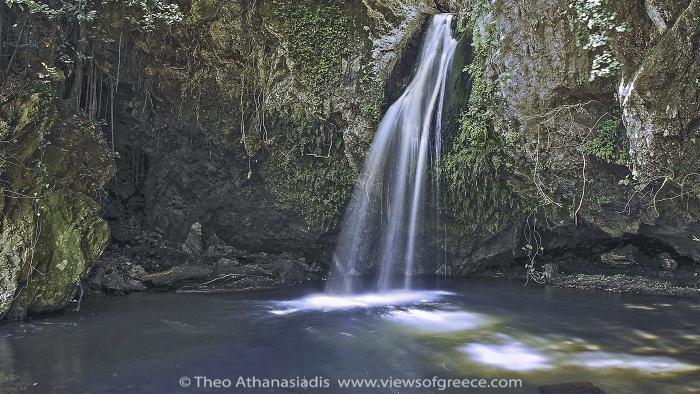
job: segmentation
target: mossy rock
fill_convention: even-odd
[[[22,223],[20,219],[11,222],[6,220],[3,224],[3,231],[0,235],[0,316],[4,316],[9,310],[12,304],[15,293],[18,287],[18,277],[22,266],[22,262],[27,260],[30,252],[30,243],[32,232],[32,220]]]
[[[0,117],[3,123],[4,132],[12,142],[0,158],[11,158],[12,165],[0,166],[0,175],[4,181],[3,190],[0,241],[0,317],[23,318],[29,312],[45,312],[59,309],[67,303],[80,279],[90,264],[99,257],[109,241],[109,228],[101,216],[101,207],[92,198],[114,174],[114,163],[107,145],[93,123],[84,116],[75,114],[72,109],[61,107],[55,92],[48,87],[20,81],[9,85],[7,97],[0,105]]]
[[[96,194],[114,175],[115,169],[110,149],[98,133],[93,123],[77,117],[72,117],[63,122],[61,126],[53,133],[49,137],[50,148],[46,150],[43,160],[48,177],[52,182],[52,187],[82,192],[92,196]]]
[[[15,210],[6,217],[3,227],[5,230],[0,238],[3,248],[0,257],[4,269],[14,274],[18,285],[10,311],[10,317],[21,318],[28,312],[48,312],[62,308],[70,299],[75,288],[91,262],[101,254],[106,246],[110,235],[107,223],[102,219],[100,205],[82,193],[61,191],[48,193],[41,198],[17,205]],[[0,312],[7,310],[7,302],[0,304]]]

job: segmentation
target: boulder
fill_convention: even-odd
[[[548,263],[546,264],[545,264],[543,269],[544,273],[544,278],[547,279],[551,279],[557,276],[558,272],[558,265],[554,263]]]
[[[215,265],[215,269],[216,273],[230,273],[232,268],[241,266],[240,262],[234,259],[228,258],[221,258],[216,261]]]
[[[677,270],[678,266],[678,263],[670,254],[666,253],[661,253],[658,257],[658,259],[662,268],[668,271],[673,271]]]
[[[142,277],[141,281],[157,286],[171,286],[181,281],[200,279],[205,279],[212,274],[212,270],[206,267],[190,265],[181,265],[162,272],[154,273]]]
[[[202,235],[202,225],[198,222],[192,224],[189,231],[186,239],[182,247],[184,251],[195,256],[200,256],[204,249],[204,245]]]
[[[111,269],[108,271],[103,267],[98,267],[93,273],[88,283],[91,289],[103,292],[112,293],[128,293],[134,291],[143,291],[148,288],[139,280],[132,277],[126,272],[116,269]]]
[[[605,254],[601,255],[601,261],[605,264],[613,267],[622,268],[639,265],[639,250],[636,246],[630,245],[626,245],[617,248]]]
[[[139,280],[145,276],[147,275],[147,274],[144,268],[140,265],[134,265],[127,269],[127,275],[131,278]]]
[[[306,279],[306,275],[304,269],[294,261],[286,260],[281,260],[273,265],[271,273],[283,283],[289,284],[302,282]]]

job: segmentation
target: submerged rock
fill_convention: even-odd
[[[574,383],[564,383],[551,385],[541,386],[539,391],[543,394],[605,394],[605,391],[595,386],[589,382],[578,382]]]

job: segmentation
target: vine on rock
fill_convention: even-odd
[[[617,14],[608,8],[609,0],[575,0],[569,6],[574,15],[569,20],[571,29],[575,31],[578,45],[595,53],[592,63],[589,82],[599,78],[604,78],[615,75],[621,68],[621,64],[613,53],[610,45],[611,41],[615,36],[625,32],[627,27],[617,22]]]

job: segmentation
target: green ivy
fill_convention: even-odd
[[[277,199],[283,208],[296,210],[302,214],[307,221],[328,229],[333,228],[341,216],[355,181],[355,175],[345,158],[343,138],[339,126],[332,121],[321,121],[306,115],[291,115],[291,121],[278,145],[273,151],[273,157],[269,161],[273,167],[274,177],[284,181],[274,186]]]
[[[323,94],[331,91],[337,87],[340,80],[342,61],[348,50],[346,44],[350,31],[348,19],[344,16],[342,3],[330,1],[310,0],[275,0],[275,15],[284,21],[288,44],[289,57],[293,60],[295,69],[299,74],[303,82],[309,84],[316,93]]]
[[[74,0],[58,2],[35,0],[3,0],[8,7],[16,6],[21,11],[41,15],[50,20],[62,18],[74,18],[81,22],[93,22],[97,16],[98,6],[110,3],[118,5],[123,4],[130,12],[122,16],[129,21],[140,30],[152,32],[160,25],[171,25],[182,22],[183,16],[178,5],[169,1],[159,0],[128,0],[124,1],[112,0],[100,2],[93,2],[82,0]]]
[[[611,116],[600,123],[596,130],[595,137],[585,145],[585,152],[590,155],[597,157],[611,163],[624,164],[628,162],[629,156],[622,133],[624,129],[619,111],[615,111]]]
[[[460,17],[457,28],[466,34],[470,29],[474,56],[473,62],[463,71],[470,75],[471,87],[468,102],[468,108],[462,115],[457,136],[451,143],[443,162],[440,175],[447,188],[444,198],[444,205],[453,217],[473,227],[480,226],[491,232],[498,232],[508,223],[509,215],[516,211],[517,202],[510,187],[506,184],[502,175],[508,165],[508,161],[503,151],[504,144],[498,139],[494,123],[496,112],[493,88],[487,81],[485,74],[487,60],[494,52],[496,45],[495,24],[487,18],[490,5],[489,1],[481,1]],[[514,143],[518,138],[517,134],[508,137],[508,143]]]
[[[615,75],[621,68],[621,64],[614,55],[610,47],[610,42],[614,36],[626,31],[625,25],[617,23],[617,14],[609,9],[609,0],[575,0],[570,5],[574,15],[569,20],[571,29],[576,32],[577,43],[582,47],[595,53],[591,68],[590,81]]]
[[[95,10],[91,8],[89,2],[77,0],[63,2],[56,4],[55,2],[31,0],[4,0],[5,4],[11,8],[15,5],[21,12],[27,12],[31,14],[39,14],[49,19],[55,19],[63,17],[75,17],[79,20],[84,21],[89,21],[94,19],[96,14]]]
[[[378,124],[381,120],[382,114],[379,105],[376,101],[368,101],[362,105],[361,111],[364,118],[365,119],[372,124]]]

